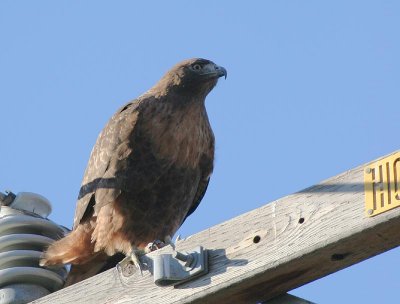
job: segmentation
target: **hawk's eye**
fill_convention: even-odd
[[[202,66],[199,64],[195,64],[192,66],[193,70],[196,70],[197,71],[202,69]]]

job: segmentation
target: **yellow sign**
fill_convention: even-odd
[[[364,173],[365,194],[366,210],[366,214],[369,216],[373,216],[400,206],[400,152],[397,152],[392,155],[370,164],[365,168]]]

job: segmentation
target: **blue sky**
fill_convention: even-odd
[[[216,153],[215,170],[207,193],[200,207],[180,229],[182,235],[187,236],[383,155],[399,149],[400,53],[400,1],[256,1],[252,2],[214,1],[152,1],[147,4],[130,1],[0,1],[0,101],[1,105],[0,190],[29,191],[40,193],[53,201],[53,212],[50,218],[63,225],[71,227],[77,194],[90,152],[98,134],[106,122],[119,106],[143,93],[159,79],[166,70],[182,59],[201,56],[210,59],[228,69],[228,79],[220,82],[207,99],[207,109],[216,137]],[[394,250],[297,289],[293,293],[319,303],[394,303],[398,298],[400,250]],[[370,286],[383,288],[384,292],[373,291]]]

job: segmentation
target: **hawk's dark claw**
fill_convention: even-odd
[[[147,253],[155,251],[162,248],[166,246],[166,244],[160,240],[154,240],[154,241],[148,244],[145,250],[146,252]]]

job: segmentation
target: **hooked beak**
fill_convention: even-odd
[[[224,67],[216,65],[215,64],[215,69],[217,72],[218,77],[220,77],[224,76],[225,80],[227,77],[227,71]]]
[[[224,76],[226,80],[227,76],[227,72],[225,68],[212,63],[207,65],[203,68],[203,72],[202,75],[208,78],[218,78]]]

